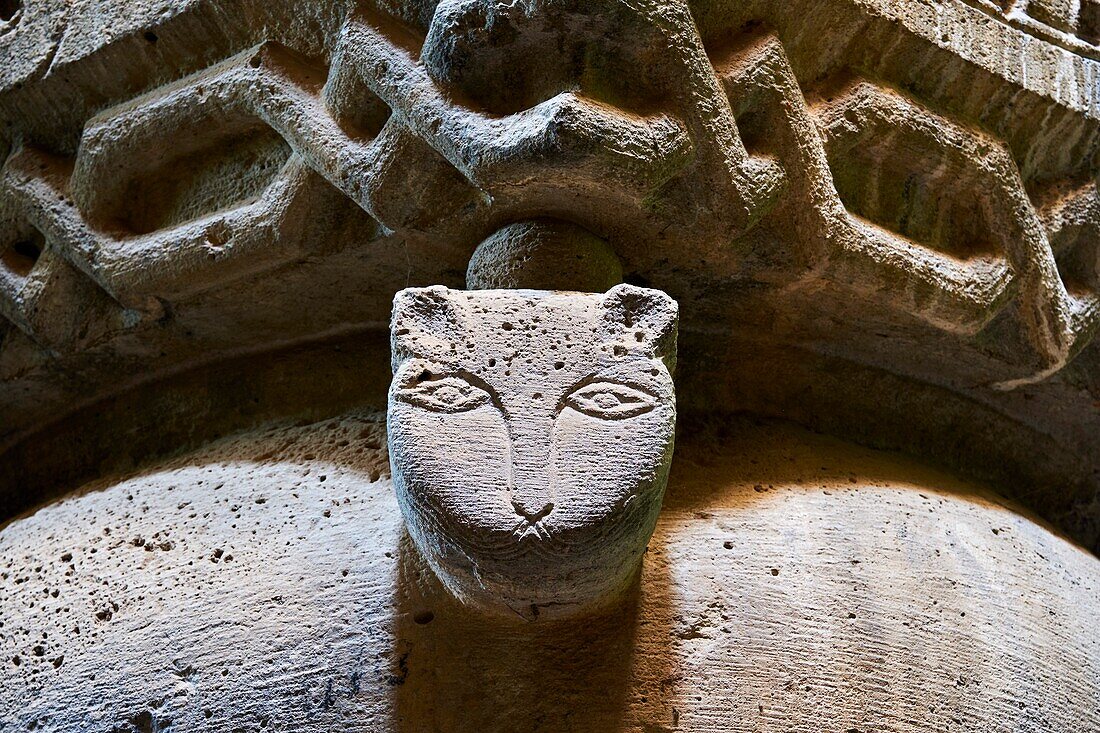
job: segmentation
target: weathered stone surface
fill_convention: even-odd
[[[902,733],[935,730],[1081,733],[1099,728],[1100,640],[1095,633],[1100,585],[1100,561],[989,494],[898,457],[857,448],[786,425],[734,421],[718,431],[691,425],[679,442],[664,509],[644,560],[641,582],[628,605],[582,622],[493,620],[453,602],[404,537],[393,486],[387,475],[382,415],[354,414],[301,426],[276,425],[95,485],[0,530],[0,724],[9,730],[72,731],[196,730],[395,731],[894,731]]]
[[[0,7],[0,53],[8,62],[0,66],[0,89],[8,89],[28,79],[48,72],[56,53],[56,49],[71,10],[71,3],[61,0],[38,0],[31,2],[20,0],[6,0]]]
[[[294,3],[239,0],[136,3],[12,4],[0,38],[12,61],[0,86],[0,248],[9,253],[29,239],[41,242],[41,272],[0,264],[0,437],[6,450],[29,439],[74,407],[118,391],[120,374],[153,378],[239,353],[357,327],[383,327],[392,294],[406,286],[461,285],[476,244],[518,222],[548,218],[572,222],[609,244],[627,281],[662,289],[683,303],[684,344],[732,343],[749,333],[760,345],[849,363],[853,378],[838,386],[858,401],[863,388],[854,375],[867,368],[942,387],[962,431],[984,430],[971,405],[980,404],[1016,425],[1012,443],[1051,439],[1071,448],[1036,495],[1079,506],[1078,535],[1094,544],[1098,519],[1100,352],[1089,344],[1100,318],[1097,284],[1100,209],[1093,179],[1100,132],[1096,3],[881,0],[649,2],[463,2]],[[901,446],[919,452],[943,424],[939,407],[910,416],[915,436]],[[974,456],[939,456],[962,468],[975,464]],[[986,476],[1011,486],[1015,474],[993,470]],[[983,463],[1008,466],[1008,454]]]
[[[535,220],[514,223],[499,230],[478,245],[471,258],[466,275],[466,287],[472,289],[489,289],[512,288],[590,292],[604,292],[623,281],[622,265],[608,243],[582,228],[569,222],[550,220]]]
[[[621,284],[603,295],[523,290],[452,291],[442,287],[402,290],[395,298],[392,326],[394,376],[389,395],[388,423],[395,487],[412,540],[444,584],[464,602],[494,613],[528,618],[569,616],[617,601],[635,576],[659,511],[672,456],[676,411],[672,372],[676,356],[677,303],[661,292]]]
[[[1000,730],[1077,733],[1098,728],[1097,562],[1057,534],[1100,548],[1100,195],[1100,5],[1094,0],[517,0],[318,0],[0,0],[0,521],[92,476],[115,476],[0,530],[0,728],[48,730],[710,730]],[[228,430],[382,404],[390,357],[383,338],[395,292],[428,285],[459,287],[468,284],[602,290],[619,280],[667,292],[681,304],[677,403],[693,411],[634,596],[580,622],[491,618],[454,601],[402,534],[377,416],[267,432],[192,452],[121,479],[116,469],[206,442]],[[780,416],[981,478],[1058,525],[1057,531],[952,479],[820,438],[739,422],[731,435],[699,432],[707,417],[737,411]],[[569,271],[523,223],[554,221],[577,227],[557,241],[597,255],[607,271]],[[419,446],[403,445],[398,479],[439,457],[421,424]],[[628,574],[612,570],[584,588],[584,599],[620,594]],[[574,583],[517,590],[521,610]],[[607,560],[591,552],[534,569]],[[485,508],[495,496],[449,481]],[[600,466],[624,465],[624,456],[607,450]],[[491,458],[466,470],[491,474]]]

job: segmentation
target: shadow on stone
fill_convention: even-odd
[[[662,617],[669,604],[653,598],[664,594],[669,584],[653,577],[653,567],[646,568],[645,588],[636,581],[621,603],[596,615],[571,620],[532,622],[488,617],[461,605],[447,591],[421,559],[407,534],[403,534],[399,546],[393,639],[387,683],[393,687],[391,729],[409,733],[425,731],[610,731],[640,727],[666,718],[672,724],[675,681],[668,644],[668,620]],[[660,724],[644,729],[667,730]]]

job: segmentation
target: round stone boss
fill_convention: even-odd
[[[609,243],[579,225],[566,221],[543,218],[512,223],[499,229],[477,246],[467,267],[466,284],[469,289],[528,288],[542,290],[566,290],[588,292],[604,292],[623,281],[623,267]]]

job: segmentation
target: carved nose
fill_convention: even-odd
[[[546,517],[553,509],[555,505],[551,502],[547,502],[539,509],[535,511],[531,510],[530,506],[517,500],[513,500],[512,505],[517,514],[525,518],[531,525]]]

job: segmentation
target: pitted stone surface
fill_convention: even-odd
[[[261,415],[340,412],[343,392],[370,393],[366,363],[390,356],[375,340],[354,390],[332,352],[385,331],[394,292],[424,285],[462,286],[472,251],[495,232],[543,218],[576,223],[618,255],[624,281],[664,290],[682,303],[680,405],[781,415],[983,476],[1096,549],[1100,541],[1100,198],[1100,5],[1094,0],[382,0],[358,2],[270,0],[0,0],[0,404],[0,506],[30,506],[95,468],[196,441],[213,425],[254,425]],[[634,597],[581,623],[490,619],[454,602],[402,533],[378,415],[271,429],[97,484],[0,530],[0,729],[121,733],[176,730],[552,730],[953,731],[1076,732],[1098,730],[1097,560],[995,499],[900,460],[784,429],[739,422],[728,436],[688,430]]]
[[[478,245],[471,258],[466,275],[466,286],[470,289],[497,289],[512,288],[590,292],[604,292],[623,281],[622,264],[608,243],[581,227],[566,221],[542,219],[513,223],[495,232]]]
[[[659,511],[672,455],[676,413],[672,375],[676,354],[677,303],[662,292],[620,284],[603,295],[525,290],[452,291],[442,287],[402,290],[395,298],[392,326],[394,376],[389,395],[388,426],[395,485],[412,540],[444,584],[464,602],[489,611],[529,619],[569,616],[616,600],[634,578]]]
[[[434,579],[405,538],[386,464],[382,415],[355,414],[314,424],[273,426],[116,478],[109,478],[0,530],[0,729],[52,733],[162,731],[571,731],[816,733],[825,731],[1080,733],[1098,728],[1100,561],[991,496],[893,455],[859,449],[788,426],[733,419],[721,430],[685,423],[662,514],[646,555],[639,587],[624,606],[581,622],[497,620],[463,609]]]
[[[545,217],[574,223],[606,243],[621,261],[623,281],[665,290],[683,304],[683,344],[717,348],[737,340],[844,363],[850,377],[831,386],[855,402],[868,387],[857,375],[869,368],[941,389],[951,424],[970,435],[984,434],[975,403],[1015,425],[1010,441],[992,441],[987,456],[938,449],[934,458],[998,481],[1007,493],[1029,472],[1019,497],[1093,546],[1100,536],[1100,348],[1091,345],[1100,321],[1100,208],[1095,181],[1100,140],[1100,13],[1094,0],[995,3],[984,0],[706,0],[623,3],[616,0],[293,2],[286,0],[153,0],[81,3],[11,0],[0,9],[0,46],[11,60],[0,76],[0,449],[24,443],[76,406],[203,363],[352,328],[384,328],[393,294],[406,286],[462,286],[472,251],[495,231]],[[939,404],[907,416],[913,434],[888,436],[910,451],[925,451],[944,425]],[[1065,448],[1040,473],[1008,446],[1046,440]],[[747,392],[784,388],[786,402],[801,402],[800,389],[780,371]],[[739,355],[716,368],[727,382],[741,377],[741,349],[714,350]],[[1,478],[0,491],[40,495],[34,483]],[[894,400],[888,388],[871,405],[886,414]],[[6,473],[26,477],[36,467],[15,465]]]

